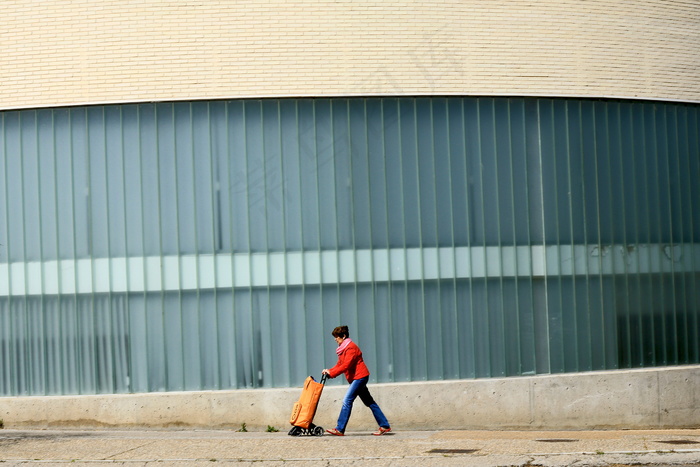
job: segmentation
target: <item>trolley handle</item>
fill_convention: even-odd
[[[328,375],[324,373],[321,378],[320,383],[320,384],[325,385],[325,383],[327,379]]]

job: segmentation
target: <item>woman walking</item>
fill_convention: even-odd
[[[323,369],[322,374],[328,375],[332,379],[343,373],[350,385],[345,395],[336,428],[325,430],[329,433],[338,436],[343,436],[351,413],[354,400],[359,396],[363,403],[370,408],[380,428],[372,434],[379,436],[391,431],[389,423],[378,405],[374,400],[369,391],[367,385],[370,373],[364,362],[360,348],[350,339],[348,326],[338,326],[331,332],[338,346],[336,352],[338,356],[338,362],[332,369]]]

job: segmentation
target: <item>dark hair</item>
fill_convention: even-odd
[[[345,325],[341,326],[335,327],[331,334],[335,337],[339,337],[348,338],[349,336],[349,331],[348,326]]]

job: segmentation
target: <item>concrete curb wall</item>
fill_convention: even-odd
[[[678,367],[495,379],[381,384],[370,384],[371,392],[395,428],[406,430],[464,429],[614,429],[700,428],[700,366]],[[286,431],[292,406],[299,396],[300,388],[75,396],[22,397],[0,398],[0,415],[6,428],[102,427],[137,428],[223,428],[238,429],[245,423],[249,430],[263,430],[270,426]],[[314,422],[326,428],[334,427],[346,386],[333,384],[325,388]],[[348,430],[373,430],[376,425],[369,412],[358,399]]]

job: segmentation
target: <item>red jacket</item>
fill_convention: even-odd
[[[362,353],[359,347],[352,341],[339,356],[337,364],[333,368],[329,369],[330,377],[335,378],[343,372],[348,382],[350,382],[371,375],[363,360]]]

